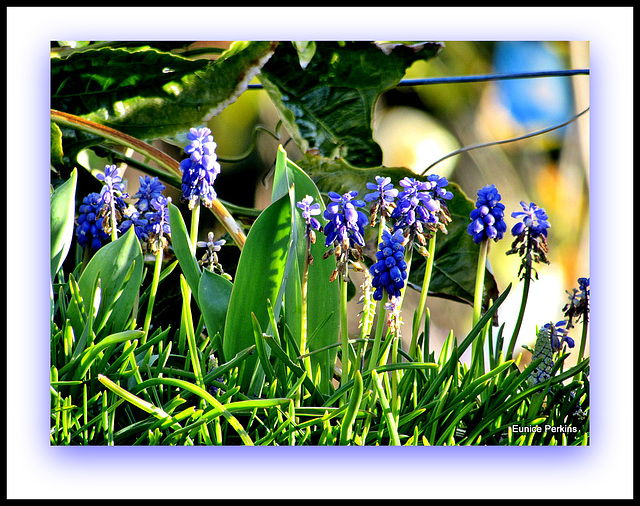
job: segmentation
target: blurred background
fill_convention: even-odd
[[[471,200],[475,201],[478,189],[494,183],[502,195],[509,230],[516,221],[510,212],[521,211],[520,201],[533,202],[546,210],[551,226],[548,239],[550,265],[535,263],[540,279],[532,281],[527,307],[516,350],[523,353],[522,364],[529,363],[530,355],[521,345],[534,346],[536,326],[563,319],[562,309],[568,300],[566,291],[578,286],[577,278],[589,276],[589,117],[589,112],[563,128],[515,142],[477,149],[450,157],[429,170],[460,185]],[[405,166],[418,174],[444,156],[462,147],[514,138],[564,122],[589,107],[589,76],[575,76],[397,87],[381,96],[376,106],[373,126],[374,138],[383,149],[383,164],[387,166]],[[270,177],[279,143],[284,145],[293,162],[303,156],[282,128],[277,132],[279,140],[255,128],[261,126],[275,133],[279,118],[266,93],[259,89],[249,89],[208,124],[213,133],[222,167],[215,186],[220,198],[235,205],[262,209],[270,203]],[[435,59],[416,63],[407,71],[406,79],[579,69],[589,69],[589,42],[551,41],[460,42],[444,41],[445,46]],[[509,232],[502,241],[490,245],[489,263],[501,290],[512,282],[512,291],[498,313],[500,321],[505,323],[505,341],[509,339],[521,304],[522,284],[517,277],[520,259],[517,255],[505,256],[512,243]],[[472,308],[465,304],[429,297],[427,303],[431,313],[431,346],[438,354],[443,340],[452,329],[460,342],[471,328]],[[405,297],[405,315],[411,315],[420,295],[410,288]],[[360,311],[355,297],[350,304],[352,332],[358,334],[356,313]],[[192,45],[226,48],[231,42],[209,41]],[[162,147],[178,159],[183,156],[179,149],[168,144]],[[405,316],[403,338],[410,338],[410,318]],[[579,325],[570,334],[578,342],[581,329]],[[250,155],[241,161],[230,161],[249,151]]]

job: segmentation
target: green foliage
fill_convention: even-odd
[[[399,45],[387,54],[373,43],[363,42],[323,42],[315,42],[315,47],[305,46],[300,57],[301,44],[280,44],[272,57],[262,69],[259,78],[274,104],[285,126],[303,152],[311,148],[317,149],[320,154],[328,158],[340,156],[356,166],[375,166],[382,164],[382,151],[372,137],[372,118],[375,102],[383,92],[396,86],[404,76],[407,69],[416,61],[433,58],[442,47],[436,43],[425,43],[416,48]],[[299,71],[301,61],[306,63],[303,72]]]
[[[140,139],[153,139],[177,134],[205,122],[235,100],[244,90],[265,61],[274,53],[275,42],[236,42],[215,61],[195,60],[145,47],[112,49],[108,47],[72,53],[69,57],[52,60],[52,108],[86,118],[111,127]]]
[[[446,204],[453,220],[447,226],[448,234],[440,235],[436,245],[436,258],[430,286],[430,294],[473,305],[475,278],[475,264],[478,257],[479,245],[475,244],[467,232],[468,218],[475,205],[455,183],[450,182],[447,188],[453,193],[454,198]],[[407,168],[378,166],[372,167],[356,167],[341,158],[331,159],[307,152],[297,163],[309,176],[322,192],[334,191],[342,195],[348,191],[357,190],[360,198],[370,191],[366,188],[366,184],[375,180],[375,176],[390,177],[396,189],[400,180],[406,177],[426,181],[426,176],[418,176]],[[417,285],[421,285],[425,270],[425,262],[418,254],[414,256],[409,280]],[[490,298],[495,299],[499,294],[494,275],[487,269],[485,273],[486,301]],[[373,242],[374,252],[377,245],[377,233],[370,228],[367,239]]]
[[[51,194],[51,445],[582,445],[590,443],[588,358],[565,368],[568,352],[555,352],[549,380],[532,385],[526,381],[541,361],[522,366],[505,355],[502,326],[494,336],[497,313],[511,293],[511,284],[499,293],[494,277],[486,269],[484,311],[478,322],[462,337],[451,331],[439,353],[429,348],[429,309],[414,347],[403,349],[391,312],[350,281],[351,294],[365,297],[358,339],[343,332],[348,317],[339,280],[329,281],[337,262],[327,251],[320,231],[316,242],[306,241],[304,220],[296,204],[309,194],[324,212],[326,192],[358,191],[361,199],[376,176],[389,176],[397,187],[401,178],[417,176],[404,167],[382,167],[380,149],[371,136],[371,114],[379,94],[396,86],[412,63],[436,57],[442,45],[422,42],[236,42],[213,61],[199,59],[181,43],[85,43],[63,50],[52,61],[52,106],[73,116],[52,115],[52,169],[69,162],[73,167]],[[279,145],[270,204],[242,215],[258,216],[240,226],[234,219],[241,211],[216,200],[214,213],[227,229],[236,231],[232,247],[241,249],[231,280],[198,264],[194,249],[199,213],[170,204],[171,243],[164,257],[146,254],[133,228],[95,252],[82,252],[73,239],[75,209],[80,200],[79,183],[86,174],[76,161],[83,149],[95,150],[87,165],[112,159],[114,145],[125,146],[159,163],[158,172],[179,185],[178,161],[124,135],[152,139],[183,134],[232,102],[261,68],[260,78],[293,139],[306,154],[295,163]],[[474,204],[454,182],[448,185],[454,196],[448,205],[452,220],[446,235],[438,232],[429,294],[473,305],[479,248],[465,231]],[[422,287],[426,262],[414,253],[409,280]],[[570,427],[572,431],[516,433],[515,426]],[[471,347],[479,349],[468,365],[460,357]],[[375,247],[379,230],[368,229],[366,240]],[[380,350],[372,362],[373,331]],[[365,248],[365,263],[370,264],[373,248]],[[79,116],[98,122],[98,126],[77,120]]]
[[[65,260],[70,249],[74,231],[75,205],[75,198],[77,179],[77,171],[73,170],[70,178],[57,188],[51,196],[51,239],[50,243],[51,249],[51,275],[53,279]]]

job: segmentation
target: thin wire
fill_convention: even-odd
[[[529,133],[519,137],[479,144],[464,147],[450,153],[428,166],[421,174],[423,176],[434,166],[442,161],[455,155],[475,149],[497,145],[513,142],[525,139],[549,132],[556,129],[561,128],[574,121],[584,114],[589,111],[589,107],[570,119],[564,122],[544,129]]]
[[[397,86],[414,86],[438,84],[471,83],[478,82],[516,79],[552,77],[565,77],[579,75],[590,75],[590,69],[572,69],[570,70],[544,71],[503,74],[494,74],[429,78],[406,79],[399,82]],[[247,89],[263,89],[263,84],[249,84]]]

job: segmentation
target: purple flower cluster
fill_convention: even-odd
[[[329,221],[324,227],[324,233],[326,237],[325,246],[328,247],[342,246],[346,249],[354,248],[357,246],[363,247],[365,245],[364,236],[364,228],[368,221],[367,215],[356,209],[366,206],[363,201],[354,199],[358,193],[357,191],[348,192],[341,196],[337,192],[330,191],[328,194],[331,201],[327,206],[323,216]]]
[[[213,184],[221,169],[215,152],[216,144],[209,128],[204,127],[198,129],[192,128],[187,136],[191,143],[185,147],[185,152],[191,156],[180,163],[180,168],[183,172],[182,183],[182,200],[189,200],[189,209],[193,209],[200,201],[209,208],[217,197]]]
[[[403,229],[428,226],[431,230],[435,230],[435,226],[440,222],[440,212],[443,207],[444,200],[450,200],[454,195],[443,188],[449,184],[446,178],[435,175],[429,175],[426,181],[419,181],[413,178],[406,177],[398,183],[405,189],[398,194],[398,200],[395,208],[391,215],[396,221],[394,227]]]
[[[77,226],[75,232],[79,245],[85,247],[89,245],[94,250],[98,250],[103,244],[109,240],[109,235],[104,231],[100,215],[104,206],[101,194],[93,192],[86,196],[79,208],[79,215],[77,219]]]
[[[111,231],[111,214],[115,215],[116,224],[122,219],[122,213],[126,208],[126,204],[123,199],[129,196],[125,191],[125,186],[116,165],[106,165],[104,172],[96,175],[97,179],[104,183],[101,193],[92,193],[85,197],[79,208],[79,215],[77,219],[76,235],[79,243],[82,247],[90,245],[93,250],[97,250],[109,239]]]
[[[366,215],[357,209],[366,206],[363,201],[355,199],[359,192],[353,191],[341,195],[331,190],[328,194],[331,201],[322,215],[328,221],[323,230],[325,237],[325,246],[332,249],[326,252],[326,257],[333,252],[336,259],[336,269],[330,278],[333,282],[339,273],[346,276],[348,258],[350,253],[358,260],[362,255],[362,249],[365,245],[364,234],[364,228],[369,221]]]
[[[125,186],[121,177],[118,173],[117,165],[107,165],[105,168],[104,174],[100,173],[95,176],[104,183],[101,193],[104,204],[110,205],[114,199],[116,208],[124,209],[126,205],[123,199],[129,196],[125,192]]]
[[[520,212],[513,212],[512,217],[517,218],[522,217],[522,220],[514,225],[511,232],[513,236],[518,236],[529,229],[532,236],[536,237],[542,235],[546,237],[547,235],[547,230],[550,226],[547,215],[544,209],[539,207],[533,202],[528,205],[521,200],[520,204],[524,210]]]
[[[126,233],[133,225],[136,234],[143,246],[147,245],[150,250],[155,253],[161,248],[167,248],[167,239],[170,235],[168,204],[172,201],[161,193],[166,188],[157,177],[140,177],[140,188],[134,196],[138,198],[135,204],[127,206],[123,199],[128,196],[124,191],[124,184],[121,177],[117,174],[116,165],[105,166],[105,174],[98,174],[97,178],[105,183],[101,193],[90,193],[84,200],[79,209],[76,232],[79,244],[84,247],[90,244],[93,250],[98,250],[109,238],[111,212],[115,211],[116,225],[120,234]]]
[[[196,243],[197,247],[206,248],[206,250],[202,258],[197,262],[201,265],[212,272],[216,269],[220,272],[220,274],[230,280],[230,277],[224,271],[219,261],[217,254],[226,243],[225,239],[222,239],[215,241],[213,232],[208,232],[208,241],[199,241]]]
[[[313,197],[307,194],[301,201],[297,202],[297,206],[302,212],[302,216],[305,221],[305,236],[310,238],[311,242],[315,243],[315,231],[320,230],[321,228],[321,224],[314,216],[320,215],[322,211],[319,203],[314,203]]]
[[[569,348],[573,348],[575,344],[574,340],[568,336],[568,331],[566,327],[567,321],[562,320],[555,323],[551,322],[545,324],[543,328],[548,330],[550,336],[552,351],[558,351],[562,348],[562,344],[566,342]]]
[[[467,228],[468,235],[471,235],[475,243],[478,244],[484,240],[492,239],[495,241],[501,240],[508,227],[504,220],[504,212],[505,208],[504,204],[500,203],[501,197],[494,185],[487,185],[477,192],[476,208],[470,214],[471,222]]]
[[[548,251],[547,242],[547,230],[550,226],[546,212],[543,208],[539,208],[536,204],[532,202],[528,205],[524,202],[520,202],[524,211],[512,212],[512,218],[523,218],[512,227],[511,233],[515,237],[510,250],[506,252],[507,255],[518,253],[522,258],[519,274],[522,280],[533,273],[537,279],[537,273],[532,266],[533,262],[550,264],[547,255]]]
[[[376,256],[377,261],[370,268],[370,272],[373,276],[372,285],[375,289],[373,296],[374,300],[382,300],[385,289],[390,298],[399,297],[407,279],[407,264],[404,258],[405,251],[404,244],[405,239],[401,229],[397,229],[393,234],[385,227],[382,232],[382,238]]]
[[[392,210],[391,206],[398,194],[398,190],[394,188],[393,184],[390,177],[375,176],[376,183],[366,183],[367,188],[374,191],[365,195],[364,200],[367,202],[373,203],[370,210],[370,225],[374,226],[377,221],[378,211],[384,219],[390,218]]]
[[[590,278],[582,277],[578,279],[578,288],[573,288],[571,293],[567,291],[569,297],[569,301],[563,309],[564,315],[568,318],[567,329],[573,328],[573,320],[580,321],[584,323],[588,323],[590,290]]]

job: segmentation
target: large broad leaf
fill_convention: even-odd
[[[442,47],[440,43],[423,43],[411,46],[399,44],[386,51],[371,42],[315,42],[315,50],[305,69],[301,69],[299,47],[291,43],[281,43],[273,56],[262,69],[259,78],[276,107],[285,126],[303,152],[315,147],[325,157],[341,156],[356,166],[376,166],[382,163],[382,150],[372,137],[372,118],[374,105],[381,93],[395,87],[404,76],[406,71],[415,61],[429,59],[435,56]]]
[[[450,182],[447,188],[453,192],[454,198],[446,203],[453,219],[447,226],[448,234],[438,233],[433,271],[429,291],[430,295],[451,299],[473,305],[476,271],[479,249],[467,232],[467,227],[470,222],[469,216],[475,205],[455,183]],[[322,192],[334,191],[342,194],[348,191],[357,190],[361,199],[370,191],[366,187],[366,183],[375,181],[375,176],[390,177],[396,188],[401,188],[397,183],[406,176],[422,180],[427,180],[404,167],[379,167],[357,168],[341,159],[329,159],[308,153],[296,163],[308,174]],[[414,254],[409,279],[418,290],[422,284],[426,264],[420,254]],[[499,293],[495,279],[488,268],[485,272],[486,298],[496,299]],[[371,255],[375,254],[377,232],[369,228],[366,237],[372,239],[371,246],[364,251]]]
[[[333,255],[325,259],[322,258],[326,250],[322,234],[320,232],[316,244],[311,244],[310,251],[314,259],[308,269],[307,298],[307,337],[309,350],[313,351],[337,343],[339,339],[339,282],[328,282],[335,267],[335,259]],[[273,200],[280,198],[293,187],[294,205],[308,195],[312,196],[324,212],[325,206],[317,187],[305,172],[288,158],[284,149],[280,146],[277,158],[273,188]],[[287,281],[287,294],[297,302],[297,293],[295,289],[299,290],[306,251],[305,222],[296,206],[293,215],[296,237],[296,255],[298,271],[298,276],[290,274]],[[311,356],[312,372],[320,365],[321,379],[315,382],[323,393],[329,393],[337,349],[334,347],[326,351]],[[294,321],[289,324],[292,329],[300,329],[300,312],[295,307],[295,303],[287,306],[286,318]],[[319,221],[323,224],[327,222],[322,216],[318,216]],[[295,331],[293,335],[300,336]]]
[[[84,313],[88,314],[93,311],[91,294],[99,278],[100,280],[100,306],[94,320],[94,331],[97,335],[102,331],[104,335],[125,330],[125,325],[131,314],[142,281],[143,269],[143,257],[140,245],[132,226],[123,236],[99,249],[85,268],[78,281],[80,293],[84,301]],[[74,327],[74,331],[77,335],[81,335],[84,329]],[[71,318],[72,323],[81,321],[77,315]]]
[[[150,48],[105,48],[76,52],[66,58],[52,59],[51,66],[52,108],[77,115],[111,127],[138,138],[148,140],[177,134],[204,123],[237,99],[267,60],[271,57],[277,42],[236,42],[215,61],[189,59]]]
[[[53,279],[63,263],[68,253],[73,238],[74,226],[75,204],[75,199],[77,179],[77,170],[74,168],[69,179],[55,190],[51,197],[51,275]]]
[[[253,312],[262,330],[269,327],[268,301],[272,302],[276,319],[279,315],[283,294],[284,281],[288,266],[288,254],[292,246],[292,233],[291,222],[292,218],[291,197],[287,194],[273,203],[262,212],[251,228],[239,259],[225,323],[223,341],[223,359],[228,360],[241,351],[255,344],[252,315]],[[241,383],[247,389],[256,361],[255,356],[247,359]]]

